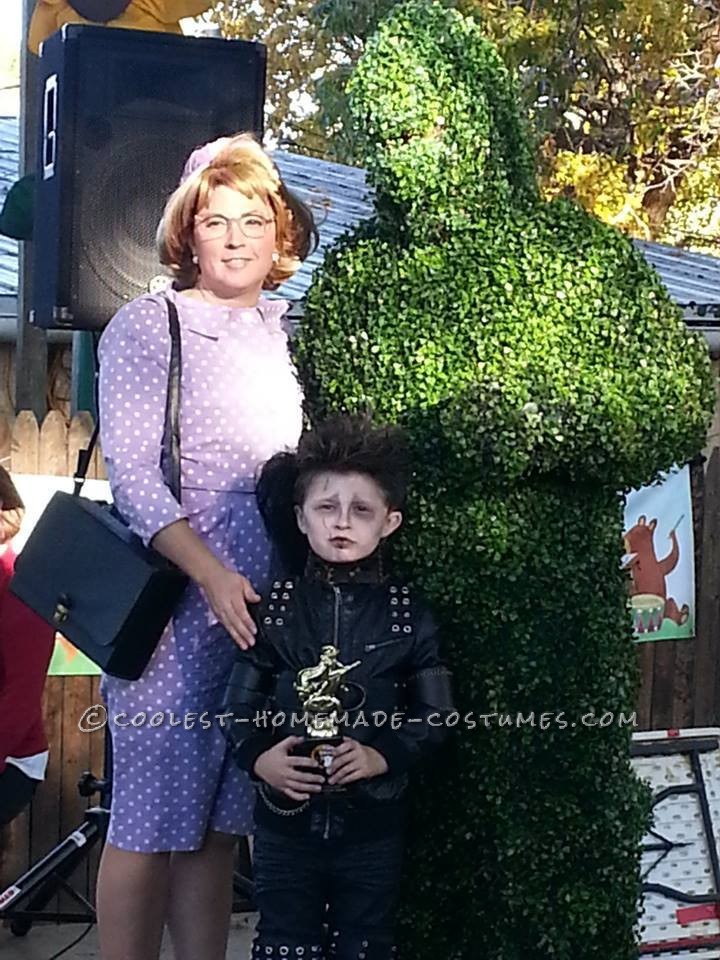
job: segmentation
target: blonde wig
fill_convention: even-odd
[[[198,267],[193,261],[192,241],[196,215],[208,206],[211,191],[222,185],[238,191],[248,197],[258,197],[270,207],[275,217],[277,258],[263,284],[264,289],[275,289],[294,274],[317,243],[317,232],[311,210],[288,190],[273,162],[250,134],[239,134],[232,137],[224,138],[195,151],[188,160],[181,183],[168,200],[158,229],[157,244],[160,261],[170,269],[179,288],[184,289],[194,286],[198,277]]]

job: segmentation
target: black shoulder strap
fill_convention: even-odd
[[[182,494],[181,487],[180,428],[180,397],[182,353],[180,329],[176,305],[167,297],[168,323],[171,345],[169,362],[167,392],[161,462],[165,479],[176,500],[180,503]]]
[[[164,429],[162,443],[161,464],[165,480],[177,501],[181,503],[180,413],[182,353],[180,329],[176,305],[166,297],[171,348],[169,360]],[[95,447],[98,439],[100,426],[99,417],[99,404],[96,403],[97,415],[95,426],[87,447],[79,451],[76,469],[73,477],[74,483],[73,495],[78,496],[81,492]],[[96,350],[95,361],[96,395],[99,375],[99,365]]]

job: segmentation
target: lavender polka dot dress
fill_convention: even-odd
[[[159,460],[162,438],[170,347],[166,303],[162,295],[141,297],[124,306],[110,322],[101,340],[100,412],[102,444],[114,499],[125,520],[148,543],[159,530],[183,517],[222,562],[247,576],[261,594],[268,576],[269,547],[256,503],[254,478],[259,465],[281,449],[295,446],[301,429],[301,393],[288,352],[287,302],[261,299],[258,307],[230,309],[201,302],[172,289],[168,294],[177,305],[182,337],[181,447],[182,459],[182,505],[178,504],[163,481]],[[113,746],[113,796],[108,841],[118,848],[136,852],[187,851],[200,849],[208,829],[237,835],[252,832],[253,789],[248,777],[230,762],[221,728],[215,720],[236,646],[215,618],[197,585],[191,584],[142,677],[133,683],[104,675],[101,688],[107,706]]]

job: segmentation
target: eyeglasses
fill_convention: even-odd
[[[232,224],[237,223],[242,234],[249,239],[260,239],[265,235],[268,225],[274,222],[273,218],[267,219],[256,213],[248,213],[238,217],[233,218],[218,214],[214,214],[200,218],[196,218],[196,225],[199,236],[204,239],[211,240],[219,239],[228,235]]]

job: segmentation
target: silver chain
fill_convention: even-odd
[[[309,806],[310,800],[306,800],[298,807],[290,809],[282,808],[275,805],[266,794],[265,784],[259,786],[258,791],[262,799],[270,810],[277,815],[287,817],[294,816],[304,811]]]

